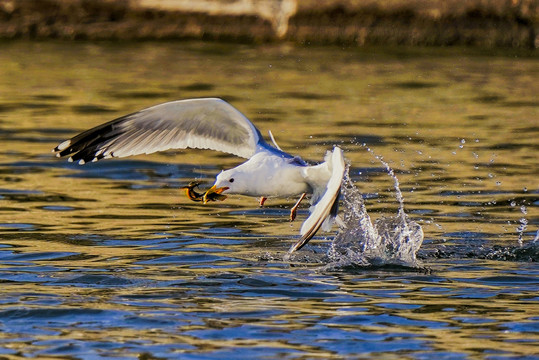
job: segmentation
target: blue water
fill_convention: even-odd
[[[488,57],[475,55],[461,49],[426,52],[415,50],[315,48],[177,43],[112,44],[15,42],[3,44],[0,58],[0,358],[133,359],[275,359],[355,358],[424,359],[538,359],[539,350],[539,223],[536,152],[538,148],[536,58],[508,56]],[[350,227],[319,234],[290,260],[283,260],[309,210],[301,206],[296,223],[288,223],[289,209],[296,199],[269,199],[262,209],[253,198],[233,196],[223,202],[203,205],[189,201],[178,188],[197,178],[209,186],[219,171],[239,163],[237,158],[212,152],[186,151],[112,160],[79,166],[54,157],[50,150],[61,141],[85,129],[115,117],[162,101],[199,96],[223,96],[251,118],[265,135],[271,129],[282,149],[318,161],[333,144],[341,145],[350,164],[350,192],[344,192],[340,212]],[[383,224],[418,224],[424,235],[419,250],[399,252],[394,243],[366,241],[367,225],[353,226],[363,214],[359,199],[377,231],[385,235]],[[391,177],[380,158],[395,172]]]

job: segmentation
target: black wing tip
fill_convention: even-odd
[[[63,153],[71,147],[72,143],[72,139],[68,139],[70,140],[66,140],[56,146],[52,151],[53,152],[57,153],[57,156],[65,156],[63,155],[58,155]]]
[[[56,153],[56,157],[61,157],[70,156],[69,160],[70,162],[77,161],[81,164],[98,161],[104,158],[114,157],[113,153],[106,152],[104,148],[104,142],[113,138],[119,134],[115,126],[119,123],[129,118],[132,115],[130,114],[92,128],[81,133],[70,139],[66,140],[55,147],[52,151]]]
[[[63,142],[51,151],[54,152],[56,157],[61,158],[69,156],[68,162],[77,162],[81,165],[90,162],[95,162],[107,157],[114,157],[114,154],[111,152],[110,154],[104,155],[102,151],[101,152],[97,146],[85,147],[77,147],[75,143],[74,146],[70,146],[66,148],[62,147]]]

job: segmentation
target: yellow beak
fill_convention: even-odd
[[[220,194],[224,191],[229,189],[229,187],[224,187],[218,188],[214,185],[204,193],[203,200],[204,205],[210,201],[218,201],[216,200],[222,201],[226,199],[228,197],[225,195]]]

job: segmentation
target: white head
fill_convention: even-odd
[[[223,190],[223,193],[230,194],[243,194],[249,181],[248,177],[245,173],[234,168],[234,169],[225,170],[220,172],[217,176],[214,185],[217,188],[223,188],[225,187],[229,189]]]

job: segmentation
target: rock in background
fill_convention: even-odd
[[[537,0],[34,0],[0,0],[0,39],[71,39],[100,40],[183,39],[220,40],[239,42],[289,41],[304,44],[380,45],[425,45],[438,46],[461,45],[490,48],[502,47],[535,48],[539,47]]]

